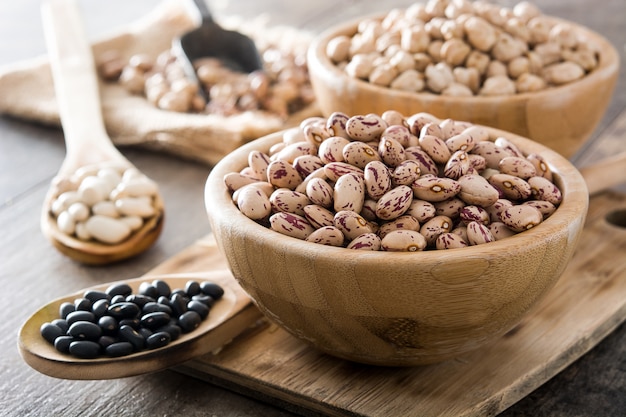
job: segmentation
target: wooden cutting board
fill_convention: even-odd
[[[515,328],[493,344],[459,358],[435,365],[407,368],[383,368],[352,363],[321,354],[274,325],[268,324],[247,330],[217,353],[200,357],[180,366],[176,370],[200,379],[212,382],[305,415],[322,414],[336,416],[478,416],[495,415],[517,402],[588,351],[626,319],[626,196],[618,193],[606,193],[592,198],[586,225],[578,248],[570,264],[557,284],[542,303]],[[159,268],[155,272],[186,271],[209,266],[223,267],[224,259],[213,244],[195,245]]]

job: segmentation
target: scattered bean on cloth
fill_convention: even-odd
[[[562,200],[561,191],[553,181],[553,172],[540,154],[526,154],[505,137],[492,137],[486,128],[466,122],[449,119],[441,120],[428,113],[419,113],[406,117],[395,111],[388,111],[380,115],[374,114],[349,116],[338,111],[326,118],[314,117],[303,120],[299,127],[285,131],[282,139],[267,152],[253,151],[248,156],[249,165],[240,171],[226,174],[224,180],[235,204],[245,216],[281,234],[321,244],[361,250],[410,251],[459,248],[493,242],[533,228],[554,212]]]

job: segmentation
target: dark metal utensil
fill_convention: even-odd
[[[262,69],[261,58],[253,40],[241,33],[225,29],[215,22],[209,9],[204,0],[192,0],[202,19],[201,26],[188,32],[173,41],[173,51],[182,64],[186,74],[190,79],[199,82],[192,63],[197,59],[208,57],[216,57],[226,66],[236,71],[247,73]]]

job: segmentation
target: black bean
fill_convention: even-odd
[[[135,351],[139,351],[143,349],[145,345],[145,340],[136,330],[131,327],[126,325],[122,325],[119,330],[119,337],[123,340],[128,342],[132,344]]]
[[[147,282],[142,282],[140,285],[139,290],[139,294],[142,295],[150,297],[155,299],[158,298],[159,294],[157,288],[152,285],[151,283]]]
[[[169,305],[162,304],[157,302],[150,302],[145,305],[142,310],[142,313],[146,314],[149,313],[158,312],[162,312],[166,313],[170,316],[172,314],[172,310]]]
[[[203,293],[212,297],[216,300],[218,300],[223,296],[224,292],[223,288],[217,284],[212,282],[206,281],[200,284],[201,289],[202,293]]]
[[[111,316],[103,316],[98,320],[98,324],[101,328],[104,335],[114,335],[118,331],[119,327],[117,320]]]
[[[170,307],[170,298],[165,296],[161,296],[157,299],[157,303]]]
[[[107,314],[110,304],[108,299],[101,299],[95,301],[92,306],[92,311],[96,317],[101,317]]]
[[[122,295],[125,297],[132,294],[133,293],[133,289],[129,285],[124,282],[117,284],[112,284],[104,291],[112,297],[114,297],[117,295]]]
[[[212,297],[208,295],[204,294],[197,294],[192,297],[192,300],[201,302],[210,308],[211,307],[215,304],[215,299]]]
[[[40,328],[40,333],[49,343],[54,344],[56,338],[61,336],[65,334],[62,329],[58,326],[49,322],[45,322]]]
[[[171,341],[171,337],[169,333],[165,332],[157,332],[148,337],[146,341],[146,347],[149,349],[154,349],[162,347],[167,345]]]
[[[169,334],[172,341],[178,339],[182,333],[182,329],[176,324],[168,323],[170,324],[168,324],[157,329],[155,333],[161,332],[165,332]]]
[[[144,315],[140,320],[140,325],[149,329],[154,330],[165,325],[169,323],[170,319],[170,315],[164,312],[155,312],[149,313]]]
[[[95,316],[92,312],[88,311],[77,310],[69,314],[66,318],[66,320],[69,326],[76,322],[81,321],[95,322],[96,321],[96,317]]]
[[[140,319],[137,317],[130,319],[124,319],[120,320],[118,324],[119,324],[120,328],[123,325],[127,325],[135,329],[138,329],[140,325]]]
[[[68,302],[64,302],[60,305],[59,310],[59,314],[62,319],[66,319],[67,315],[72,312],[76,310],[74,304]]]
[[[170,295],[170,300],[174,295],[178,294],[184,297],[187,297],[187,293],[182,289],[174,289]]]
[[[76,340],[71,336],[65,335],[64,336],[60,336],[56,338],[54,342],[54,346],[56,350],[62,353],[69,353],[69,347],[71,343]]]
[[[126,297],[128,296],[122,295],[116,295],[111,298],[110,304],[114,304],[122,302],[126,302]]]
[[[132,289],[128,284],[124,283],[120,283],[116,284],[113,284],[107,288],[106,293],[112,297],[119,295],[125,297],[131,294],[132,293]]]
[[[98,340],[98,344],[104,349],[110,345],[119,342],[119,340],[115,337],[107,335],[102,335]]]
[[[79,298],[74,301],[75,309],[78,311],[90,311],[91,309],[92,303],[89,299],[82,297],[84,298]]]
[[[88,340],[97,341],[102,334],[102,329],[96,324],[92,322],[86,321],[78,321],[72,324],[71,324],[69,329],[68,334],[79,340]]]
[[[199,294],[201,290],[200,285],[197,281],[191,280],[186,283],[185,288],[185,292],[187,293],[188,297],[192,297],[194,295]]]
[[[85,359],[91,359],[95,358],[99,355],[100,351],[100,346],[98,343],[91,341],[83,340],[81,341],[75,341],[70,344],[69,348],[69,352],[73,355],[80,358]]]
[[[201,316],[197,312],[193,311],[188,311],[181,315],[178,320],[179,325],[183,331],[183,332],[188,333],[196,329],[200,324],[202,320]]]
[[[51,323],[57,325],[63,332],[65,334],[69,328],[69,325],[66,320],[62,319],[56,319],[51,322]]]
[[[136,304],[139,308],[143,308],[144,305],[149,302],[152,302],[157,301],[152,297],[151,297],[139,294],[132,294],[126,297],[126,302],[128,302]]]
[[[108,300],[111,298],[106,292],[102,291],[93,290],[89,290],[84,293],[83,297],[89,300],[93,303],[94,303],[99,300],[104,299]]]
[[[172,311],[175,316],[179,316],[186,312],[187,308],[188,298],[181,295],[177,293],[171,296],[170,300]]]
[[[194,311],[199,314],[202,320],[206,319],[209,313],[209,307],[201,302],[196,300],[191,300],[187,305],[188,310],[190,311]]]
[[[132,344],[128,342],[124,341],[122,342],[118,342],[108,345],[105,349],[105,355],[112,357],[119,357],[128,355],[132,353],[134,348]]]
[[[169,297],[171,293],[171,289],[168,283],[162,280],[155,280],[152,282],[152,286],[156,288],[158,296],[162,296]],[[157,298],[159,297],[154,297]]]
[[[124,319],[133,318],[137,316],[140,312],[140,307],[136,304],[132,302],[123,302],[110,305],[108,309],[108,314],[119,320]]]
[[[145,327],[141,327],[135,330],[145,339],[147,340],[147,338],[151,336],[153,333],[154,332],[150,329]]]

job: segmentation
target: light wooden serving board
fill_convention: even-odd
[[[592,198],[586,225],[577,251],[561,279],[540,305],[515,328],[495,343],[459,358],[435,365],[409,368],[384,368],[355,364],[319,353],[274,325],[267,324],[239,336],[217,353],[197,358],[175,369],[181,372],[281,406],[304,415],[368,416],[489,416],[497,414],[520,400],[589,350],[626,319],[626,196],[618,193],[607,193]],[[200,252],[192,249],[165,267],[169,270],[179,264],[185,269],[209,265],[224,266],[223,261],[215,246],[208,245]],[[196,266],[191,260],[199,254],[208,251],[210,262],[204,257]],[[610,223],[605,219],[610,212],[621,222],[621,226]]]

